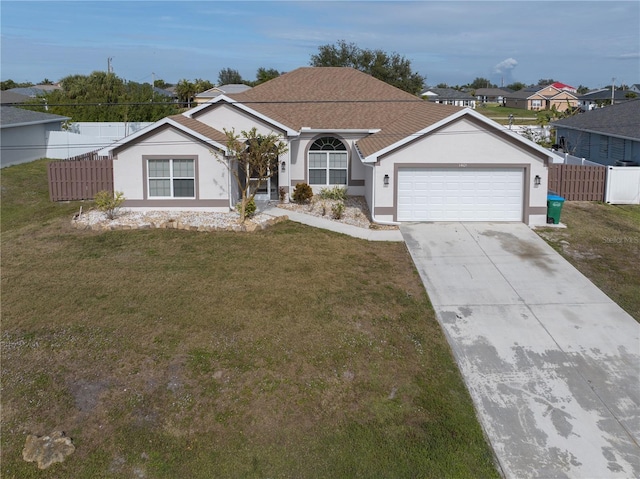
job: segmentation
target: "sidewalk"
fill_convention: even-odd
[[[292,221],[304,224],[310,226],[327,230],[370,241],[385,241],[400,242],[404,241],[400,230],[383,230],[367,229],[315,216],[279,208],[275,206],[266,204],[258,206],[260,212],[272,216],[286,216]]]

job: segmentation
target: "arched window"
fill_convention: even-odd
[[[313,142],[309,150],[308,156],[309,174],[309,185],[347,185],[348,159],[347,148],[339,139],[332,137],[321,137]]]

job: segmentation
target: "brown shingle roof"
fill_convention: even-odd
[[[382,130],[358,142],[361,152],[366,156],[394,143],[431,125],[459,111],[459,107],[430,103],[352,68],[330,67],[303,67],[259,85],[250,90],[229,97],[268,117],[297,131],[304,127],[315,129],[378,129]]]
[[[197,120],[179,114],[171,116],[168,118],[186,127],[195,132],[223,145],[226,145],[227,139],[226,135],[218,130],[211,127]]]

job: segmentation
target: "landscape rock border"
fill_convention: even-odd
[[[288,220],[287,216],[276,217],[264,214],[258,214],[242,223],[238,214],[234,212],[225,213],[205,212],[173,211],[153,211],[143,212],[121,211],[113,220],[109,220],[104,213],[97,210],[91,210],[75,215],[71,222],[73,227],[78,229],[98,231],[146,229],[170,229],[205,232],[222,231],[245,232],[251,232],[265,229],[278,223]]]

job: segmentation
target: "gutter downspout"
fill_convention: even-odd
[[[372,197],[371,195],[372,200],[371,211],[370,211],[373,222],[383,225],[397,226],[401,223],[390,221],[378,220],[375,215],[375,199],[376,183],[375,168],[375,164],[366,163],[361,160],[362,164],[372,168],[372,180],[373,184],[372,191]]]

